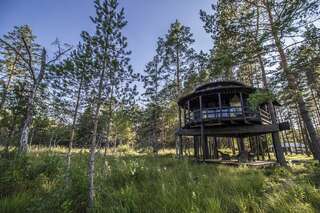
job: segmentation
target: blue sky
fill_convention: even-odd
[[[189,26],[194,35],[195,41],[194,48],[198,51],[202,50],[206,51],[210,49],[212,45],[210,35],[206,34],[202,26],[199,16],[199,10],[202,9],[209,11],[213,0],[119,0],[119,2],[125,9],[128,24],[125,29],[124,33],[128,38],[129,44],[129,48],[132,52],[131,63],[136,72],[142,72],[146,63],[153,57],[156,41],[159,36],[163,36],[167,31],[171,23],[178,19],[185,25]],[[13,26],[27,24],[31,26],[35,35],[38,37],[38,42],[46,47],[50,51],[55,50],[50,44],[57,38],[64,42],[75,45],[80,39],[79,35],[82,30],[93,32],[94,27],[89,18],[94,12],[93,0],[0,0],[0,36],[12,30]]]

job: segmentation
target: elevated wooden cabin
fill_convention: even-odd
[[[288,129],[289,127],[288,123],[273,123],[268,108],[268,104],[264,103],[253,110],[248,101],[249,95],[258,90],[257,88],[250,87],[236,81],[219,81],[205,84],[198,87],[191,93],[179,98],[178,103],[180,110],[181,123],[177,133],[180,137],[185,136],[194,136],[194,151],[196,159],[209,159],[213,157],[210,152],[210,148],[208,144],[208,137],[227,137],[238,138],[240,141],[240,146],[244,150],[243,138],[262,135]],[[279,104],[275,100],[273,104],[276,108]]]

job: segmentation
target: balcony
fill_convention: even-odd
[[[263,109],[260,109],[255,111],[248,107],[232,107],[226,106],[228,107],[202,108],[202,112],[198,109],[192,110],[185,112],[185,125],[195,124],[200,122],[213,123],[217,123],[230,121],[230,122],[234,121],[238,121],[251,122],[261,124],[271,124],[271,118],[269,113]]]

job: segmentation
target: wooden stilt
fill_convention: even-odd
[[[194,156],[198,161],[199,157],[199,147],[198,142],[199,144],[198,137],[199,136],[193,136],[194,144]]]
[[[254,139],[255,140],[256,154],[257,160],[260,160],[259,154],[260,155],[259,143],[257,139],[257,136],[255,136]]]
[[[231,138],[232,152],[234,156],[235,154],[235,149],[234,138]]]
[[[252,139],[252,137],[249,137],[249,142],[250,150],[252,153],[253,148]]]
[[[214,150],[213,157],[214,159],[218,159],[218,141],[216,137],[214,137],[213,145],[214,149],[212,150]]]
[[[261,136],[259,136],[258,139],[258,141],[260,152],[262,159],[263,160],[265,160],[265,156],[263,144],[261,138]]]
[[[265,148],[267,153],[268,159],[269,160],[271,160],[270,152],[269,148],[267,135],[263,135],[263,136],[265,143],[266,147]]]

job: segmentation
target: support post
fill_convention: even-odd
[[[239,146],[240,151],[239,149],[240,153],[245,151],[245,147],[244,142],[242,137],[239,137],[239,144],[240,148]]]
[[[241,135],[239,138],[239,144],[240,148],[239,146],[240,151],[239,154],[239,159],[237,159],[241,162],[247,162],[248,160],[248,154],[245,149],[244,139]]]
[[[246,117],[244,109],[245,106],[244,105],[243,97],[242,92],[238,93],[240,94],[240,99],[241,107],[242,115],[245,121]]]
[[[189,99],[187,103],[188,111],[188,123],[192,122],[191,121],[191,114],[190,105],[190,101]]]
[[[214,143],[213,150],[213,157],[214,159],[218,159],[218,142],[217,137],[214,137],[213,145]]]
[[[198,140],[198,136],[193,136],[194,144],[194,156],[198,161],[199,159],[199,145],[197,144],[199,144]]]
[[[184,120],[183,124],[185,127],[187,122],[186,115],[186,111],[184,107],[183,110],[183,114]]]
[[[182,136],[183,135],[179,134],[179,139],[178,137],[179,141],[179,148],[178,146],[179,150],[178,153],[179,157],[183,157],[183,147],[182,140]],[[179,129],[183,128],[182,127],[182,123],[181,112],[181,108],[179,105]]]
[[[260,148],[257,138],[259,136],[255,136],[254,139],[254,143],[256,147],[256,156],[257,160],[260,160]]]
[[[204,130],[203,115],[202,98],[202,96],[199,96],[200,108],[200,112],[201,128],[201,144],[203,148],[202,147],[203,151],[203,160],[204,160],[208,158],[208,149],[207,142],[208,144],[207,138],[204,134]]]
[[[261,136],[258,137],[259,148],[260,147],[261,155],[263,162],[265,159],[265,153],[262,138],[261,140]]]
[[[235,155],[235,149],[234,138],[231,138],[232,152],[233,155]]]
[[[203,119],[202,106],[202,96],[199,96],[199,106],[200,110],[199,108],[200,112],[200,117],[201,123],[203,123]]]
[[[203,160],[205,160],[209,158],[208,142],[208,137],[204,135],[203,131],[204,129],[204,125],[202,122],[201,127],[201,138],[203,149]]]
[[[268,160],[272,160],[271,159],[269,148],[267,135],[264,135],[264,139],[266,142],[266,149],[268,157]]]
[[[219,107],[219,121],[221,121],[222,113],[222,106],[221,93],[218,93]]]

